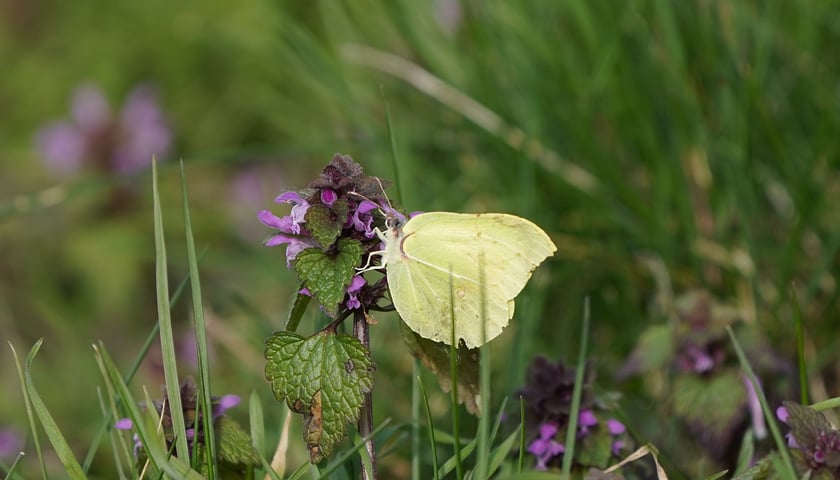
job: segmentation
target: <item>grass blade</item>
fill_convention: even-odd
[[[155,440],[156,433],[148,428],[147,422],[150,415],[158,415],[154,408],[147,408],[147,416],[142,413],[128,388],[101,341],[95,348],[101,356],[110,380],[115,390],[122,399],[122,404],[132,422],[144,449],[148,455],[150,462],[158,469],[175,479],[192,480],[203,480],[202,476],[181,459],[169,456],[168,452],[164,451]]]
[[[160,328],[160,339],[167,395],[173,430],[175,437],[175,450],[178,457],[184,459],[189,458],[189,451],[187,443],[185,425],[176,360],[174,341],[169,306],[169,289],[168,285],[166,249],[163,228],[163,222],[159,191],[156,160],[152,161],[152,178],[155,242],[156,285],[158,312],[158,321]]]
[[[804,328],[800,305],[796,293],[796,289],[793,285],[790,290],[791,292],[791,299],[794,309],[794,318],[796,329],[796,337],[797,361],[799,374],[800,394],[800,403],[807,406],[810,402],[808,378],[808,371],[805,356],[804,333]]]
[[[141,364],[158,335],[159,331],[159,323],[155,323],[148,335],[133,363],[127,372],[124,377],[126,382],[130,384]],[[115,419],[112,413],[105,417],[93,439],[86,455],[83,465],[84,472],[88,472],[92,463],[94,457],[102,438]],[[185,277],[179,284],[171,298],[170,305],[170,309],[175,305],[180,298],[187,284],[188,277]],[[107,384],[107,375],[105,375]]]
[[[36,389],[31,377],[31,365],[43,341],[39,340],[31,349],[25,361],[24,372],[25,388],[32,403],[33,408],[47,436],[69,477],[73,479],[87,479],[86,475],[74,455],[70,447]]]
[[[45,461],[41,447],[37,428],[35,422],[32,404],[30,396],[27,390],[22,366],[13,345],[9,343],[17,367],[18,373],[29,425],[41,469],[43,479],[48,479]],[[43,338],[37,341],[35,345],[40,348]]]
[[[427,424],[429,429],[430,447],[432,456],[433,472],[433,480],[439,480],[438,469],[438,460],[435,436],[435,430],[427,393],[423,384],[421,376],[417,376],[418,389],[421,393],[426,414]],[[419,458],[418,461],[418,471],[417,473],[419,478]]]
[[[217,475],[217,447],[214,433],[210,379],[206,329],[197,259],[191,221],[186,181],[183,162],[181,160],[180,165],[181,191],[182,195],[185,233],[186,238],[192,297],[194,322],[199,374],[199,400],[202,417],[208,469],[208,480],[214,480]]]
[[[786,443],[783,438],[764,394],[758,383],[756,376],[730,326],[726,328],[743,370],[747,375],[759,400],[767,422],[781,457],[781,464],[784,468],[780,472],[790,478],[796,478],[795,471]]]
[[[485,473],[489,476],[493,475],[497,469],[501,466],[504,461],[509,455],[521,434],[520,427],[518,427],[495,449],[494,449],[490,456],[490,460]]]
[[[520,421],[519,430],[520,434],[519,441],[519,454],[517,462],[517,473],[521,473],[524,465],[525,451],[525,412],[524,399],[520,394],[519,398],[520,402]]]
[[[569,478],[572,462],[574,455],[576,432],[584,379],[590,321],[590,302],[587,296],[584,305],[583,320],[580,343],[580,349],[579,353],[572,399],[571,408],[565,441],[565,452],[563,456],[562,468],[562,472],[565,477]]]

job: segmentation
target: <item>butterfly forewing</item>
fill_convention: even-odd
[[[556,249],[547,235],[530,221],[508,214],[461,214],[441,212],[433,212],[419,215],[411,219],[397,237],[401,242],[400,258],[396,258],[396,248],[387,260],[388,282],[394,304],[404,321],[421,336],[446,343],[450,343],[450,297],[456,318],[455,337],[464,339],[468,347],[475,347],[499,335],[513,314],[513,299],[524,287],[536,266]],[[482,268],[485,282],[483,289],[480,284]],[[485,331],[482,335],[481,318],[485,319]]]

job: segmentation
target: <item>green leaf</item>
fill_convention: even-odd
[[[223,463],[226,467],[245,470],[248,466],[258,466],[260,462],[249,435],[245,431],[235,420],[225,416],[220,416],[215,423],[216,433],[219,444],[218,461],[221,469]]]
[[[330,207],[318,204],[310,206],[305,215],[306,225],[311,234],[325,249],[334,243],[347,220],[349,208],[345,200],[339,199]]]
[[[372,391],[374,366],[368,350],[354,337],[341,335],[326,330],[307,338],[288,332],[276,332],[266,340],[265,356],[267,360],[265,372],[277,400],[285,400],[291,410],[304,416],[304,437],[312,463],[317,463],[330,454],[334,447],[344,439],[346,423],[358,421],[365,394]]]
[[[713,446],[725,445],[729,441],[733,430],[742,419],[743,410],[746,400],[746,392],[739,372],[732,370],[720,372],[708,377],[701,377],[691,374],[678,375],[674,383],[674,401],[675,413],[689,423],[692,428],[701,429],[703,437]]]
[[[772,478],[771,476],[774,472],[772,462],[770,456],[767,456],[757,461],[753,466],[735,475],[731,480],[762,480]]]
[[[611,464],[612,456],[612,447],[613,439],[609,432],[603,428],[598,428],[582,439],[579,443],[579,449],[575,455],[574,460],[579,463],[588,467],[596,467],[601,469],[605,469]]]
[[[628,360],[622,368],[620,375],[626,376],[649,371],[655,369],[660,368],[672,359],[674,353],[672,332],[669,325],[663,324],[649,327],[642,334]]]
[[[316,297],[323,308],[331,315],[335,315],[339,304],[344,297],[346,287],[350,282],[355,273],[355,268],[359,263],[362,252],[362,247],[358,241],[346,238],[338,239],[335,254],[328,254],[317,248],[308,248],[298,254],[294,266],[296,272],[306,288]]]
[[[301,293],[297,293],[285,325],[284,330],[295,332],[311,300],[310,296]]]
[[[422,362],[437,378],[442,390],[448,393],[451,389],[451,373],[449,353],[451,346],[421,337],[407,326],[404,322],[400,321],[400,327],[404,341],[412,354]],[[469,412],[475,415],[479,415],[480,408],[478,403],[480,386],[479,381],[479,349],[469,349],[461,343],[457,351],[457,376],[458,402],[463,404]]]
[[[783,404],[788,413],[788,418],[787,422],[791,428],[791,432],[800,449],[807,451],[813,450],[821,433],[831,432],[833,429],[823,414],[812,409],[786,400]]]

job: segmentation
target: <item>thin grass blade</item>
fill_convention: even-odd
[[[782,464],[784,468],[780,472],[790,478],[795,478],[795,470],[785,442],[781,434],[773,414],[772,414],[763,391],[760,387],[754,372],[746,357],[744,352],[733,332],[729,325],[726,328],[743,370],[747,375],[757,395],[764,413],[766,421],[771,431],[778,450],[780,454]]]
[[[160,326],[160,335],[161,349],[167,395],[170,407],[172,426],[175,437],[175,450],[178,457],[184,459],[189,458],[189,450],[186,437],[186,432],[176,359],[173,331],[171,322],[166,250],[163,228],[163,221],[158,182],[157,163],[153,158],[152,167],[155,244],[156,284],[158,312],[158,322]]]
[[[199,376],[199,383],[198,388],[200,408],[203,413],[202,417],[208,469],[208,480],[214,480],[217,476],[217,448],[213,422],[209,359],[207,344],[206,326],[202,299],[198,265],[192,228],[187,189],[183,160],[180,165],[181,194],[182,192],[184,222],[190,277],[195,334],[195,339],[197,346],[197,352]]]
[[[588,296],[584,303],[584,308],[580,344],[580,348],[573,391],[571,407],[565,441],[565,452],[563,456],[562,468],[562,472],[565,477],[569,478],[575,447],[576,430],[584,380],[585,368],[590,322],[590,302]]]
[[[83,479],[87,478],[81,466],[75,457],[69,445],[36,389],[31,376],[31,365],[42,344],[40,339],[31,349],[25,361],[23,374],[25,382],[25,388],[32,404],[32,408],[38,417],[43,428],[53,448],[69,477],[73,479]]]
[[[40,441],[37,428],[35,421],[33,408],[31,400],[27,390],[26,385],[23,368],[14,346],[9,342],[15,362],[18,373],[22,394],[24,398],[24,403],[27,414],[27,418],[41,469],[42,477],[46,480],[48,477],[43,452],[40,445]],[[39,348],[43,341],[43,337],[34,344],[33,348],[37,347]]]

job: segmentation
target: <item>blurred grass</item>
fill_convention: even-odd
[[[813,385],[836,392],[838,333],[836,272],[840,232],[834,200],[840,192],[838,160],[840,12],[835,1],[550,1],[318,2],[253,0],[245,2],[73,2],[6,0],[0,3],[0,106],[0,212],[0,335],[23,351],[42,335],[46,340],[32,373],[47,404],[78,454],[100,423],[94,390],[98,382],[90,344],[102,338],[120,366],[129,362],[155,320],[150,180],[146,172],[129,179],[132,202],[115,210],[106,208],[116,180],[87,173],[60,179],[44,168],[32,144],[36,129],[50,119],[66,117],[71,91],[85,80],[101,85],[115,107],[137,82],[154,82],[177,135],[169,161],[183,157],[191,184],[193,229],[199,248],[209,251],[201,262],[214,394],[259,392],[266,406],[272,401],[261,372],[262,337],[281,325],[296,286],[280,251],[260,248],[264,234],[254,215],[281,192],[307,183],[336,151],[352,155],[371,174],[393,179],[381,87],[390,108],[407,210],[506,211],[529,217],[551,233],[560,250],[517,304],[517,319],[492,348],[512,355],[494,354],[494,399],[511,393],[523,382],[525,366],[536,352],[571,360],[578,348],[580,304],[589,295],[593,314],[592,348],[606,386],[644,328],[658,319],[655,300],[664,294],[641,257],[657,259],[666,269],[675,293],[699,286],[737,305],[747,320],[761,326],[775,348],[795,358],[789,289],[798,289]],[[411,388],[411,360],[388,346],[399,334],[385,315],[373,332],[379,398]],[[178,212],[179,187],[173,161],[161,171],[161,200],[165,208],[172,278],[182,278],[188,267]],[[464,96],[453,97],[409,83],[418,76],[404,64],[392,73],[345,55],[349,44],[395,55]],[[35,194],[58,184],[72,193],[57,203],[20,209],[19,195]],[[19,394],[0,396],[0,425],[23,425],[24,412]],[[386,417],[409,418],[411,402],[378,402],[374,394],[376,424]],[[247,202],[233,194],[233,180],[252,171],[262,182]],[[631,409],[649,409],[641,383],[621,385]],[[138,381],[155,391],[162,380],[160,364],[149,359]],[[17,391],[8,351],[0,363],[0,388]],[[446,423],[445,397],[429,387],[431,413]],[[396,477],[407,471],[405,450],[381,463]],[[268,446],[279,436],[279,414],[266,407]],[[189,329],[186,305],[172,312],[176,335]],[[581,169],[595,181],[587,188],[557,165]],[[293,442],[288,465],[301,464],[306,454]],[[474,116],[466,97],[495,116]],[[658,444],[664,457],[679,455]]]

